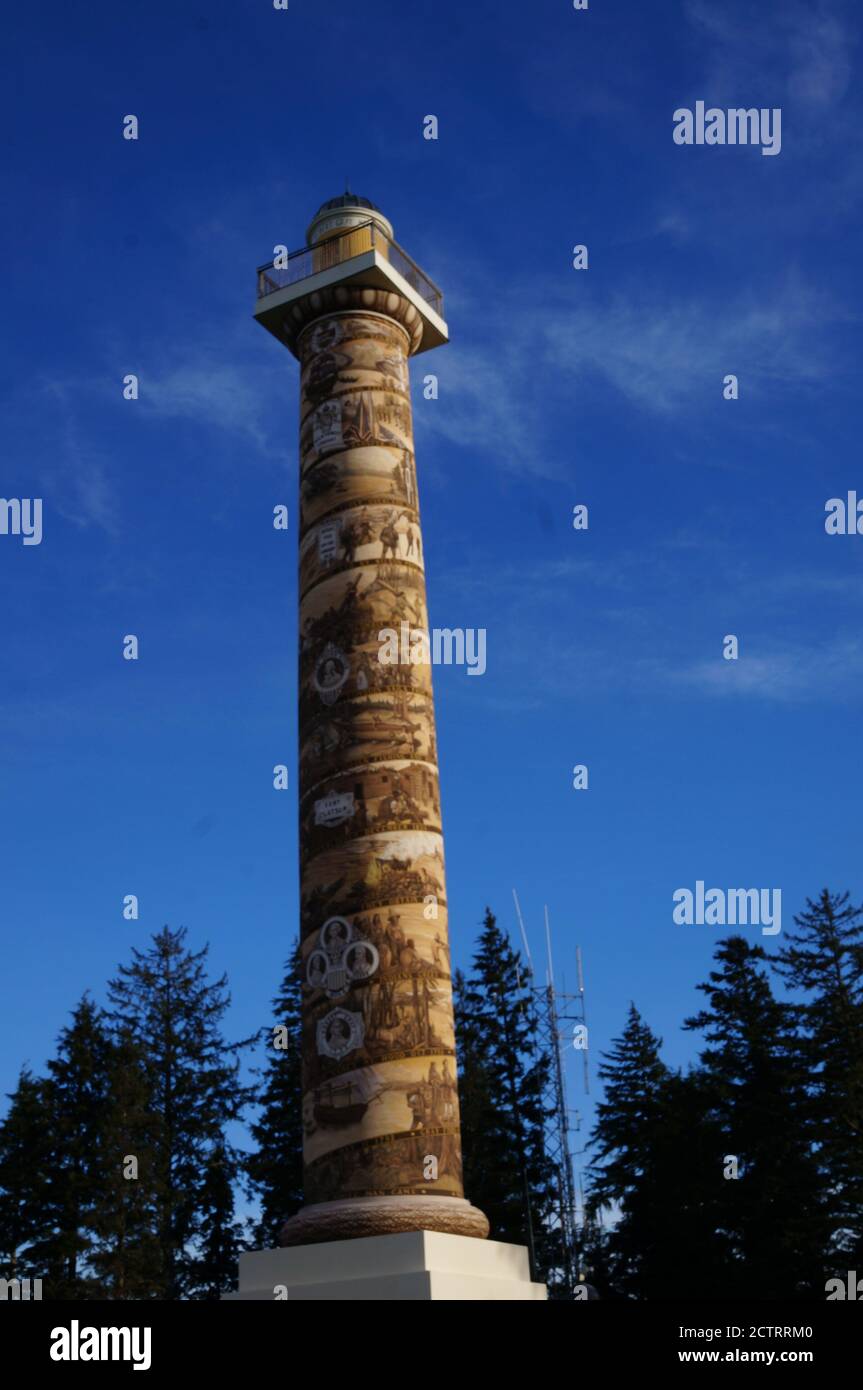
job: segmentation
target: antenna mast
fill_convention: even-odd
[[[516,913],[520,928],[522,940],[531,975],[534,973],[532,960],[516,889],[512,890]]]
[[[579,1222],[576,1184],[569,1136],[578,1127],[572,1124],[567,1100],[564,1063],[564,1049],[571,1046],[583,1052],[584,1091],[589,1094],[589,1078],[583,965],[581,947],[576,948],[578,994],[559,992],[555,986],[548,909],[544,909],[547,958],[546,986],[531,985],[537,1014],[539,1047],[547,1054],[550,1063],[543,1099],[548,1116],[545,1128],[545,1148],[555,1170],[557,1193],[557,1219],[560,1241],[555,1264],[559,1287],[565,1298],[573,1298],[579,1281]],[[531,956],[517,894],[512,890],[526,955],[533,973]]]

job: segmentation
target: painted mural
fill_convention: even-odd
[[[304,1131],[307,1201],[321,1202],[347,1196],[403,1194],[462,1196],[461,1161],[443,848],[430,663],[381,663],[381,630],[428,627],[422,545],[415,476],[408,370],[409,337],[399,323],[380,313],[331,313],[310,324],[297,338],[302,369],[299,701],[301,904],[303,975]]]
[[[318,715],[311,713],[301,726],[300,747],[301,798],[312,787],[343,770],[374,761],[408,758],[435,765],[437,760],[433,707],[430,695],[416,695],[399,688],[373,693],[366,692],[344,700],[335,709],[326,705]]]
[[[422,567],[422,539],[418,519],[412,510],[396,506],[373,505],[330,514],[317,523],[310,526],[301,544],[300,559],[300,595],[305,595],[314,584],[345,569],[369,565],[379,570],[388,568],[387,562]]]
[[[437,774],[434,767],[417,762],[400,761],[368,765],[318,783],[301,799],[300,818],[301,864],[324,851],[371,833],[398,830],[440,829],[440,807]]]

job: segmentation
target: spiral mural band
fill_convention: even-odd
[[[428,629],[423,553],[416,485],[408,365],[415,338],[403,323],[412,307],[396,295],[365,291],[364,307],[322,313],[297,331],[296,351],[301,363],[300,458],[301,462],[299,716],[301,909],[303,972],[303,1116],[306,1198],[314,1204],[373,1197],[463,1197],[443,846],[430,664],[381,664],[381,630]]]

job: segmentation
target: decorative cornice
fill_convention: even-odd
[[[305,330],[318,319],[334,314],[377,314],[400,326],[407,334],[409,356],[417,351],[422,340],[423,330],[422,318],[414,305],[394,291],[353,285],[335,285],[316,290],[290,304],[282,318],[283,340],[297,358],[302,356],[301,340]]]

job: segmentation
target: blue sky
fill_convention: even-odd
[[[257,2],[71,7],[53,1],[7,18],[2,246],[5,271],[2,495],[44,498],[42,545],[0,535],[3,1013],[0,1086],[7,1091],[24,1059],[40,1069],[71,1007],[165,922],[184,926],[230,977],[235,1035],[263,1024],[297,925],[295,795],[272,789],[273,764],[295,765],[296,530],[273,532],[272,507],[296,497],[297,364],[251,320],[256,269],[279,243],[300,247],[311,213],[349,181],[388,213],[399,241],[443,288],[452,343],[414,364],[415,427],[432,625],[486,628],[489,669],[480,679],[453,668],[435,672],[453,957],[466,965],[485,903],[515,932],[511,887],[518,888],[537,958],[544,902],[549,905],[556,963],[572,984],[576,942],[584,948],[593,1053],[609,1045],[634,998],[678,1064],[693,1056],[698,1040],[679,1032],[721,931],[672,923],[672,893],[701,879],[721,887],[781,887],[784,922],[825,884],[860,897],[861,537],[827,537],[824,502],[863,485],[859,454],[861,98],[852,85],[862,26],[852,3],[594,0],[579,13],[566,0],[407,6],[394,0],[291,0],[287,13]],[[782,150],[675,145],[671,114],[697,102],[782,109]],[[140,636],[140,661],[121,660],[123,634]],[[424,401],[419,377],[439,374],[440,399]],[[589,791],[571,789],[572,764],[589,765]],[[589,531],[571,530],[573,504],[589,505]],[[124,894],[140,896],[140,921],[122,920]],[[573,244],[589,246],[590,270],[572,270]],[[140,400],[123,401],[122,378],[139,374]],[[740,660],[722,660],[724,634],[739,636]],[[725,374],[739,375],[740,400],[722,400]],[[439,116],[440,139],[421,138],[426,114]],[[141,122],[138,142],[121,138],[127,113]]]

